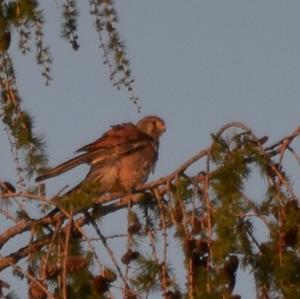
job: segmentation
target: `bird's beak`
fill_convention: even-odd
[[[166,132],[166,128],[165,124],[162,124],[161,127],[161,132],[164,133]]]

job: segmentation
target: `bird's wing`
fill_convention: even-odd
[[[37,182],[53,177],[68,171],[73,168],[83,163],[86,163],[91,165],[100,164],[108,160],[112,161],[117,159],[120,157],[138,149],[150,143],[154,142],[152,138],[138,130],[135,125],[129,123],[115,126],[94,142],[87,145],[79,149],[78,151],[86,151],[84,153],[48,170],[42,175],[36,178]]]
[[[108,131],[98,139],[93,142],[82,147],[75,152],[90,152],[95,151],[99,149],[105,149],[114,147],[125,144],[130,144],[136,141],[147,140],[148,142],[151,137],[145,134],[138,129],[134,124],[130,123],[123,124],[114,126]]]
[[[89,152],[85,153],[86,159],[90,165],[100,164],[107,161],[112,161],[117,160],[121,157],[132,153],[144,147],[151,145],[156,147],[156,143],[152,140],[142,140],[138,141],[134,141],[128,142],[112,147],[98,149],[94,151]]]
[[[136,150],[149,144],[149,140],[143,140],[139,141],[117,145],[113,147],[95,149],[80,155],[64,162],[55,167],[48,170],[42,175],[36,178],[36,182],[40,182],[55,176],[62,174],[79,165],[85,163],[92,165],[100,165],[106,161],[113,161]]]

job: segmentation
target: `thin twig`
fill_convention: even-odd
[[[125,278],[119,266],[112,250],[109,246],[105,237],[101,232],[99,227],[95,221],[88,212],[89,211],[84,211],[84,213],[87,219],[93,226],[103,245],[107,251],[117,271],[125,286],[125,288],[129,288],[129,287]]]
[[[66,299],[68,298],[67,293],[67,270],[68,256],[69,246],[70,236],[72,228],[73,218],[73,212],[71,212],[69,217],[69,221],[68,228],[66,234],[65,246],[64,251],[63,269],[62,280],[62,284],[63,298]]]
[[[167,270],[167,256],[168,240],[168,236],[166,228],[166,224],[164,212],[164,208],[162,204],[160,195],[157,190],[155,190],[155,194],[160,213],[159,212],[161,225],[162,226],[163,246],[163,254],[162,263],[160,263],[162,268],[161,272],[162,280],[162,285],[161,283],[164,298],[166,298],[166,294],[168,290]]]

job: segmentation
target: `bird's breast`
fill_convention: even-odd
[[[156,159],[156,151],[153,146],[149,146],[132,153],[128,155],[123,157],[120,162],[119,169],[119,175],[120,183],[123,188],[128,191],[140,184],[144,183],[147,179],[151,171],[153,170]]]
[[[128,192],[137,186],[144,183],[147,179],[151,171],[153,171],[157,156],[157,147],[156,143],[150,143],[145,146],[137,149],[129,153],[120,156],[116,159],[112,159],[108,160],[104,163],[96,164],[93,165],[91,170],[87,177],[87,181],[100,182],[100,192],[117,192],[124,191]]]

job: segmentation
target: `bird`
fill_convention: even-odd
[[[110,192],[131,192],[136,187],[146,182],[149,175],[153,171],[158,158],[159,138],[166,130],[165,122],[160,117],[151,115],[143,118],[135,124],[129,122],[111,126],[111,128],[98,139],[80,148],[75,152],[80,154],[64,162],[55,167],[48,170],[43,174],[36,178],[36,182],[40,182],[59,175],[68,171],[82,164],[88,164],[90,168],[85,178],[77,185],[70,190],[68,194],[72,193],[90,184],[96,189],[97,194],[102,194]]]

